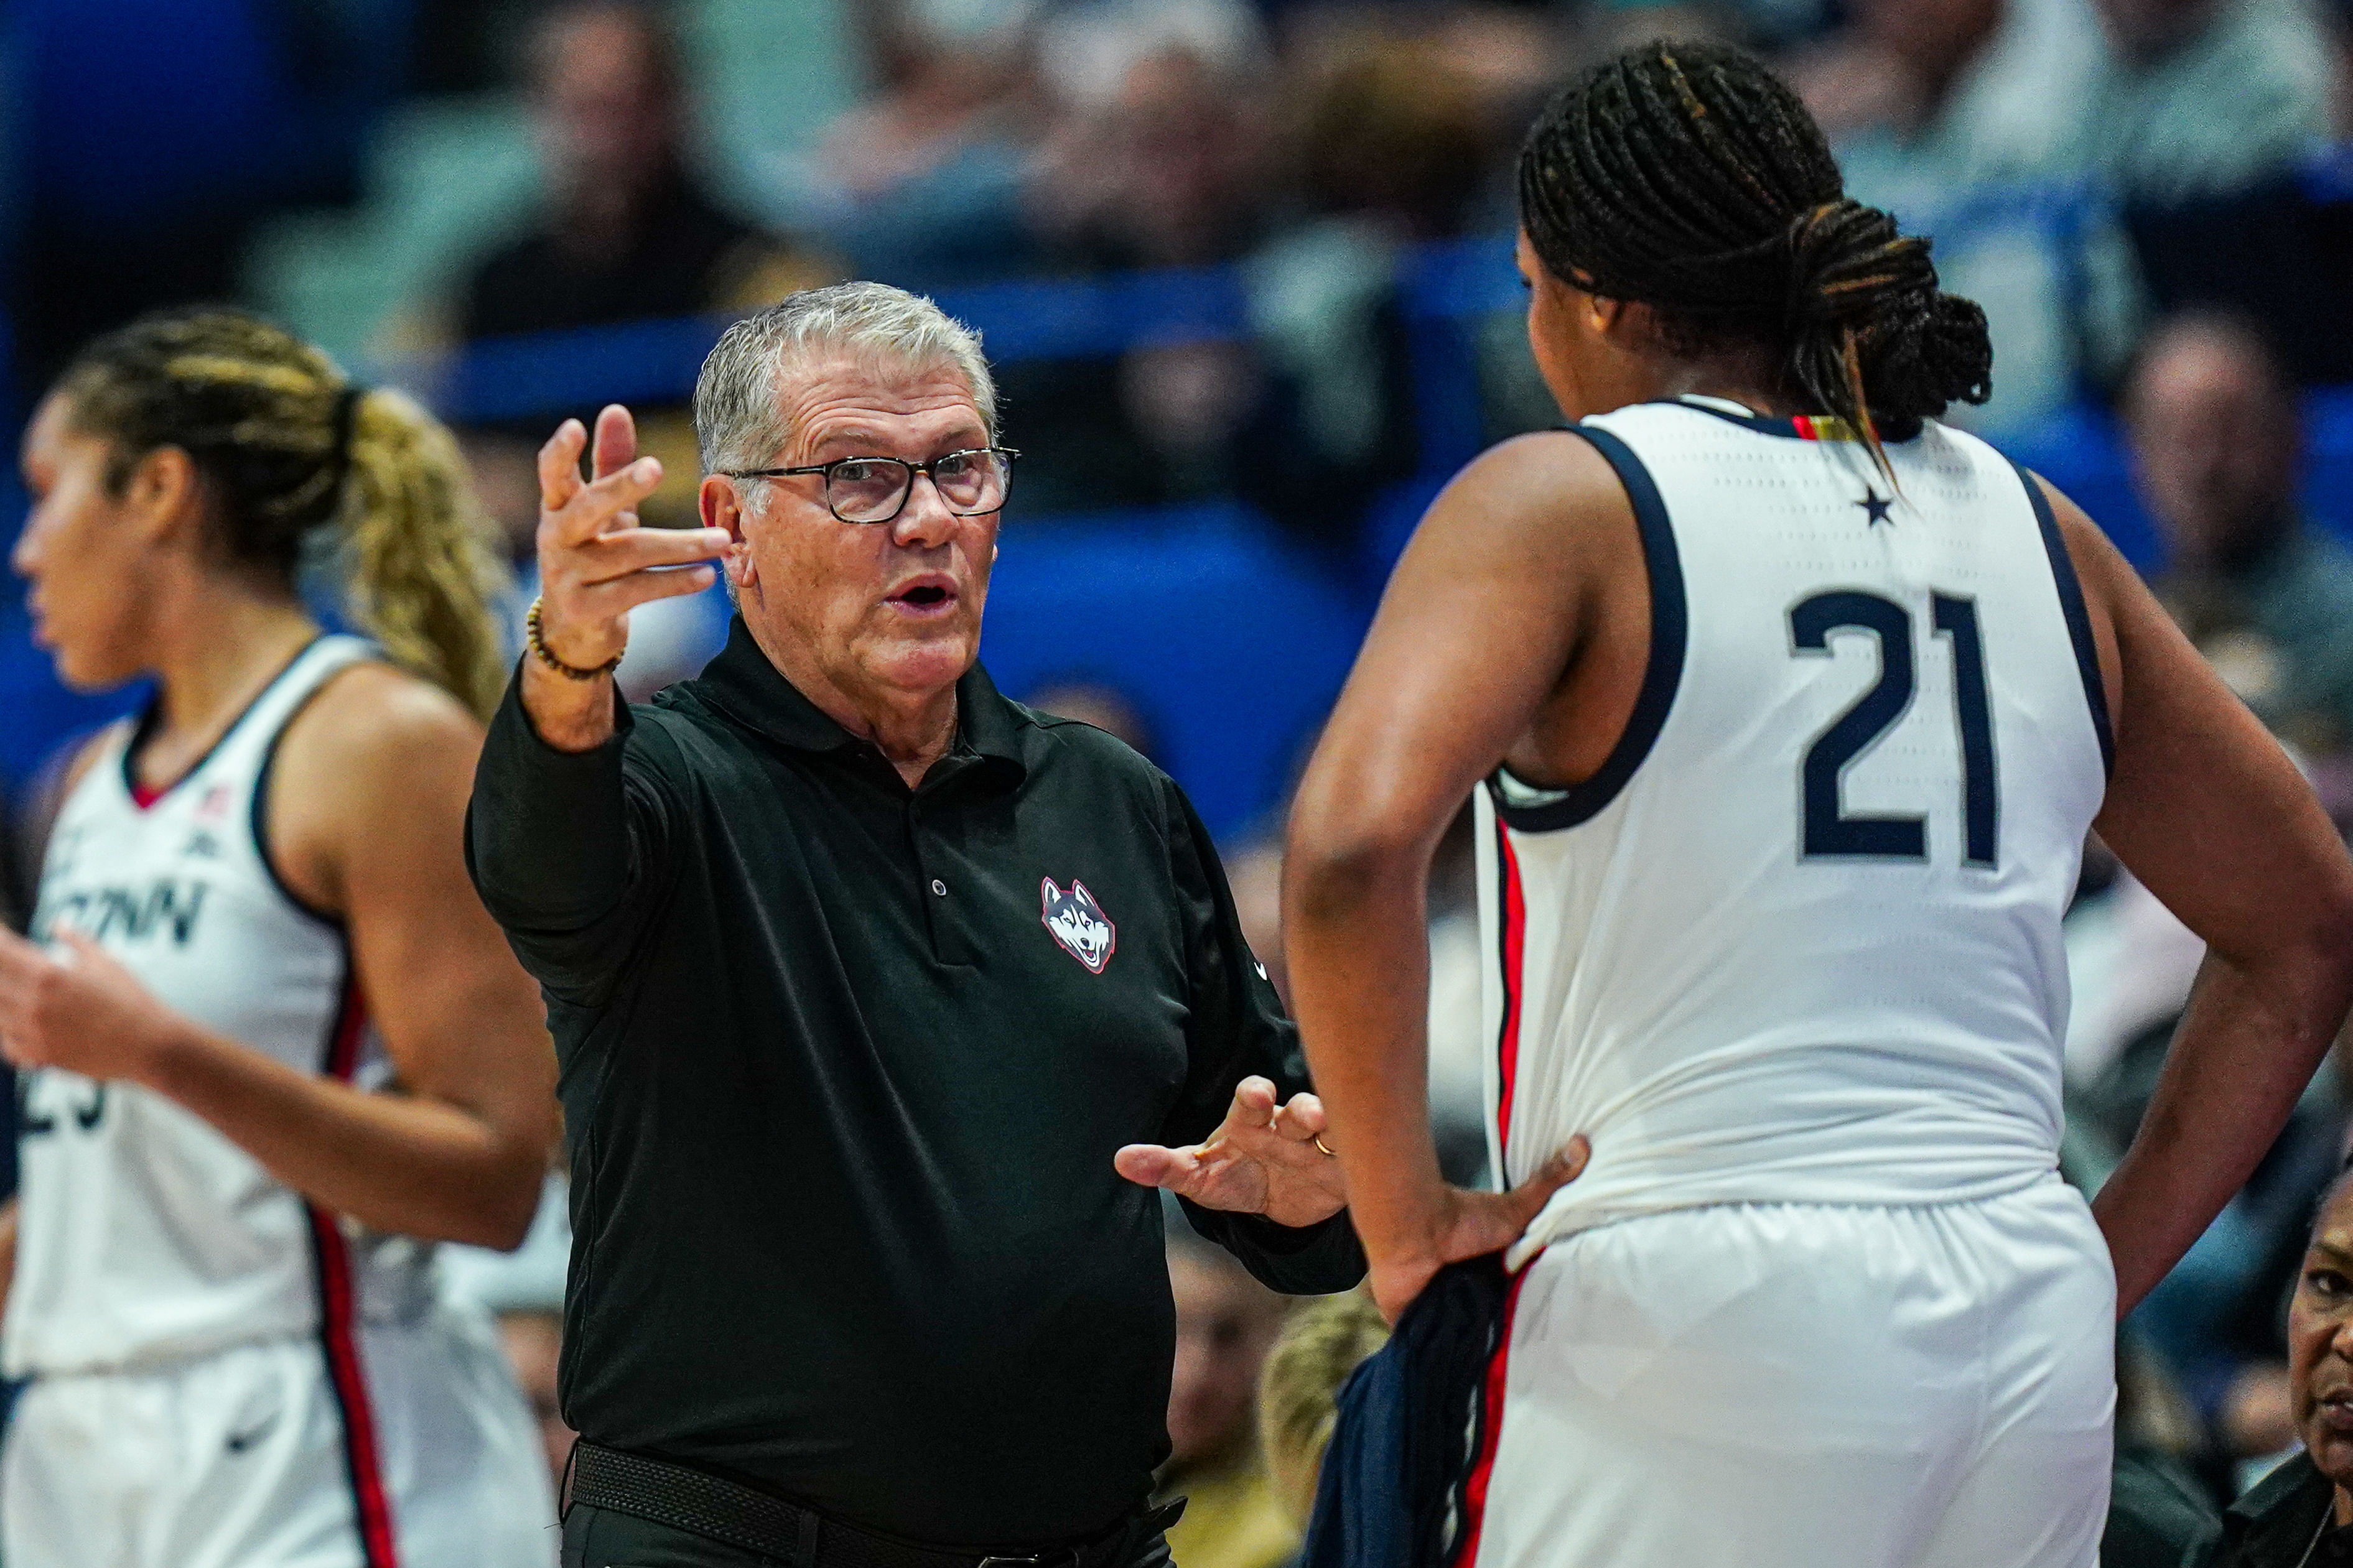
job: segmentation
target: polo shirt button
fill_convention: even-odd
[[[944,896],[947,890],[944,881],[936,879],[930,883],[932,892],[937,896]]]

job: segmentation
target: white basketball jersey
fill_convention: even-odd
[[[137,1087],[45,1068],[20,1079],[20,1239],[0,1347],[10,1377],[153,1366],[247,1342],[320,1332],[332,1355],[357,1321],[410,1318],[430,1301],[430,1250],[419,1242],[370,1235],[309,1205],[207,1123],[168,1100]],[[127,765],[136,731],[109,740],[61,810],[44,864],[33,931],[40,941],[67,926],[94,938],[164,1004],[203,1026],[300,1069],[377,1086],[389,1067],[362,1013],[341,923],[300,904],[280,883],[260,845],[271,756],[288,721],[332,674],[375,652],[356,637],[324,637],[300,654],[186,775],[142,805]]]
[[[1653,600],[1651,662],[1625,736],[1596,777],[1569,790],[1534,790],[1500,770],[1477,795],[1481,911],[1493,960],[1483,989],[1495,1167],[1517,1183],[1577,1132],[1592,1140],[1590,1166],[1538,1215],[1513,1262],[1559,1236],[1630,1215],[1720,1203],[1914,1204],[1971,1201],[2020,1187],[2054,1170],[2061,1126],[2060,1043],[2069,999],[2059,927],[2104,791],[2111,742],[2089,624],[2054,519],[2025,475],[1978,439],[1936,424],[1887,449],[1894,486],[1834,421],[1754,417],[1733,405],[1689,399],[1626,408],[1581,426],[1626,484],[1641,530]]]

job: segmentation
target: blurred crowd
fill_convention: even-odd
[[[860,275],[942,293],[1160,269],[1221,269],[1250,325],[1242,341],[1121,341],[1000,366],[1022,518],[1234,497],[1312,549],[1348,541],[1382,491],[1429,467],[1420,399],[1469,399],[1482,439],[1554,421],[1510,311],[1473,325],[1470,379],[1437,392],[1418,376],[1406,278],[1432,247],[1509,232],[1516,138],[1548,89],[1597,52],[1662,30],[1733,37],[1779,60],[1831,132],[1853,194],[1933,234],[1947,287],[1981,300],[1994,323],[1996,399],[1965,416],[1998,436],[2091,399],[2120,417],[2136,491],[2162,543],[2158,589],[2189,638],[2295,753],[2339,823],[2353,827],[2353,551],[2302,503],[2307,388],[2353,380],[2353,16],[2346,0],[1707,0],[1397,5],[1176,0],[780,0],[809,49],[777,66],[776,89],[840,107],[797,144],[731,155],[712,139],[715,79],[759,94],[759,62],[712,63],[715,4],[214,0],[26,0],[7,20],[17,82],[6,208],[6,304],[19,407],[86,334],[158,303],[253,294],[248,247],[278,214],[362,199],[372,127],[404,101],[501,95],[529,118],[540,195],[493,244],[455,255],[353,347],[391,361],[487,339],[732,311],[810,282]],[[2353,1116],[2353,1061],[2317,1079],[2255,1178],[2127,1328],[2124,1447],[2189,1496],[2226,1502],[2295,1442],[2284,1315],[2315,1203],[2341,1164]],[[1383,1332],[1361,1300],[1287,1310],[1219,1251],[1177,1234],[1168,1255],[1180,1328],[1166,1487],[1194,1499],[1172,1542],[1182,1568],[1272,1568],[1295,1553],[1334,1384]],[[2096,848],[2071,921],[2070,1175],[2094,1185],[2137,1128],[2203,948]],[[1465,830],[1441,857],[1431,896],[1433,1109],[1450,1175],[1484,1177],[1479,966]],[[565,1244],[559,1184],[516,1258],[452,1254],[449,1283],[498,1314],[559,1468],[567,1441],[553,1394]],[[468,436],[485,501],[531,598],[533,447],[565,405],[479,424]],[[724,630],[716,595],[640,611],[622,678],[637,697],[697,668]],[[1280,984],[1279,818],[1226,847],[1252,942]],[[1089,683],[1018,694],[1155,748],[1135,694]],[[681,411],[649,407],[642,423],[681,517],[695,468]],[[11,899],[20,918],[45,817],[38,777],[16,790]]]

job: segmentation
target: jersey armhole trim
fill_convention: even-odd
[[[290,709],[268,742],[255,773],[248,811],[249,832],[256,857],[273,887],[292,908],[339,934],[348,930],[345,920],[332,912],[318,908],[299,895],[284,878],[272,854],[267,830],[267,811],[276,759],[284,737],[302,713],[343,672],[371,659],[357,658],[330,671]]]
[[[2113,777],[2115,750],[2112,725],[2094,636],[2080,582],[2047,496],[2035,476],[2021,465],[2010,461],[2030,502],[2049,558],[2061,606],[2075,656],[2101,756],[2104,778]]]
[[[1634,512],[1649,581],[1651,602],[1651,644],[1643,680],[1622,733],[1600,768],[1591,777],[1538,804],[1514,804],[1505,796],[1500,766],[1487,782],[1498,816],[1515,832],[1550,832],[1575,826],[1593,818],[1618,796],[1656,743],[1677,691],[1686,655],[1688,612],[1675,538],[1662,500],[1643,462],[1621,438],[1595,426],[1579,425],[1565,427],[1591,444],[1616,473]]]

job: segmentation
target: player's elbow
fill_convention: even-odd
[[[1397,816],[1354,812],[1318,818],[1295,817],[1284,860],[1285,921],[1333,919],[1392,888],[1412,888],[1427,874],[1431,845]]]
[[[541,1173],[533,1169],[512,1173],[501,1172],[499,1178],[480,1184],[457,1221],[465,1233],[450,1239],[503,1253],[519,1249],[529,1233],[541,1199],[543,1185]]]
[[[2309,918],[2304,948],[2324,969],[2338,995],[2353,995],[2353,873],[2332,880],[2328,893],[2320,900]]]
[[[2305,1003],[2341,1015],[2353,996],[2353,867],[2341,875],[2320,878],[2299,897],[2274,899],[2265,908],[2262,930],[2209,937],[2215,955],[2253,974],[2292,1012],[2303,1012]]]
[[[458,1186],[447,1223],[444,1239],[510,1253],[522,1246],[534,1220],[543,1194],[547,1171],[547,1144],[531,1138],[501,1139],[483,1165]]]

